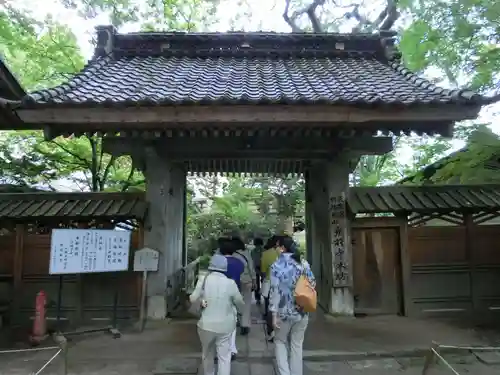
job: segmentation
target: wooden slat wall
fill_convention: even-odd
[[[483,226],[475,226],[471,228],[471,235],[472,239],[471,243],[473,292],[474,302],[477,310],[486,310],[492,312],[500,312],[500,242],[499,240],[500,226],[496,225],[485,225]]]
[[[500,245],[498,240],[499,226],[491,226],[422,227],[408,229],[408,248],[411,265],[411,287],[407,298],[411,298],[412,306],[412,313],[416,315],[455,316],[472,312],[491,312],[500,311]]]
[[[50,234],[22,234],[16,238],[16,234],[0,236],[0,303],[8,304],[11,310],[6,318],[14,324],[23,326],[29,324],[34,314],[35,295],[41,290],[45,291],[51,304],[48,310],[49,324],[55,321],[60,277],[48,275],[50,251]],[[74,326],[100,323],[104,324],[106,319],[111,319],[115,284],[119,291],[118,308],[118,319],[134,319],[138,317],[140,294],[140,275],[131,271],[126,272],[76,275],[64,275],[62,287],[62,304],[61,315],[65,324]],[[141,247],[139,234],[136,230],[132,235],[132,239],[129,266],[131,270],[133,262],[133,252]]]

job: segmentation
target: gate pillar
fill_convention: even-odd
[[[184,250],[185,208],[186,173],[182,165],[171,161],[158,155],[154,149],[148,148],[145,157],[146,197],[149,204],[148,217],[144,240],[144,246],[159,250],[160,256],[158,271],[150,273],[148,278],[147,299],[147,314],[149,319],[164,319],[167,315],[168,310],[167,301],[172,300],[171,294],[175,292],[175,281],[173,275],[183,267],[185,254]]]
[[[314,166],[310,170],[306,181],[311,208],[311,222],[310,226],[312,247],[312,267],[318,282],[319,303],[331,314],[350,316],[354,316],[354,304],[352,278],[352,250],[350,234],[350,222],[347,209],[348,184],[350,169],[349,160],[340,158],[332,161],[321,163]]]

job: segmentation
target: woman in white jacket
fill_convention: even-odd
[[[211,258],[207,276],[199,280],[194,291],[190,297],[191,303],[200,303],[202,308],[201,317],[198,322],[198,332],[202,347],[202,359],[204,375],[215,375],[214,356],[218,358],[218,375],[230,375],[231,363],[231,335],[236,328],[237,312],[241,312],[244,306],[244,301],[235,282],[224,275],[227,270],[227,260],[224,256],[217,254]]]

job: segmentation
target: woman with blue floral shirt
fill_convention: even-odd
[[[275,332],[274,341],[278,375],[302,375],[303,371],[303,341],[309,318],[307,313],[303,312],[295,302],[294,292],[298,280],[303,273],[314,288],[315,286],[315,279],[308,262],[300,257],[297,245],[291,237],[284,236],[279,239],[279,244],[277,248],[281,251],[279,258],[271,265],[270,278],[270,303],[269,310],[272,314],[272,320]]]

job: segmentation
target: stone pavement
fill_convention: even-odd
[[[397,317],[376,317],[353,319],[330,318],[319,315],[312,318],[306,336],[304,351],[304,375],[326,375],[334,372],[342,375],[421,374],[425,354],[433,341],[451,345],[488,345],[476,331],[429,320],[422,321]],[[150,323],[142,333],[124,329],[122,337],[117,340],[106,334],[95,334],[73,338],[69,352],[69,375],[164,375],[197,374],[199,370],[200,351],[195,320],[174,320]],[[249,336],[236,336],[239,355],[232,368],[232,375],[275,375],[273,345],[265,340],[263,323],[256,305],[252,317],[254,322]],[[479,375],[498,374],[500,370],[500,356],[495,353],[478,355],[466,352],[459,355],[451,353],[444,354],[461,374],[473,373]],[[48,352],[0,355],[0,374],[25,375],[37,370],[52,354]],[[53,375],[62,374],[62,360],[58,359],[41,374]],[[452,374],[449,370],[441,366],[434,366],[428,375]]]

